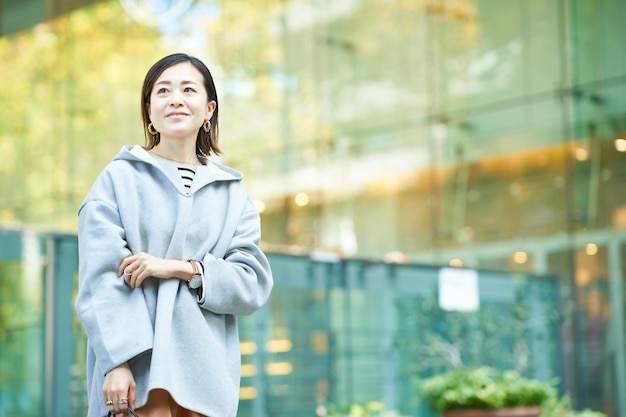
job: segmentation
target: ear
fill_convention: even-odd
[[[151,108],[150,103],[146,103],[146,112],[150,119],[151,115]]]
[[[215,101],[211,100],[208,104],[207,106],[206,119],[210,119],[217,106],[217,104]]]

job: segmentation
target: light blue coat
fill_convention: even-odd
[[[149,389],[160,388],[168,390],[179,405],[209,417],[235,417],[237,412],[240,375],[240,355],[236,315],[249,315],[265,304],[271,292],[273,280],[267,259],[258,246],[260,239],[259,215],[241,183],[241,173],[208,160],[198,168],[188,196],[175,164],[155,158],[140,146],[126,146],[101,173],[79,210],[79,290],[76,309],[88,336],[87,375],[89,402],[88,417],[105,416],[108,411],[101,392],[105,374],[119,364],[129,361],[137,386],[136,408],[146,404]],[[123,258],[139,252],[170,259],[203,259],[205,267],[204,296],[201,301],[180,279],[147,279],[140,288],[131,290],[116,273]]]

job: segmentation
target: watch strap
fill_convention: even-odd
[[[191,264],[193,271],[192,276],[202,275],[200,273],[200,272],[199,268],[198,263],[199,262],[194,259],[188,259],[187,262],[189,262]]]
[[[193,271],[192,276],[187,282],[191,289],[191,282],[194,277],[202,277],[198,263],[199,262],[194,259],[188,259],[187,261],[191,264],[192,268]]]

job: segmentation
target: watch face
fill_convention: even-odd
[[[201,276],[197,275],[198,276],[193,276],[189,282],[189,288],[194,289],[195,289],[199,288],[202,284],[202,280]]]

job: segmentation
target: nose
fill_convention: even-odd
[[[177,106],[182,104],[182,94],[180,91],[176,90],[174,90],[170,96],[170,101],[169,105],[172,106]]]

